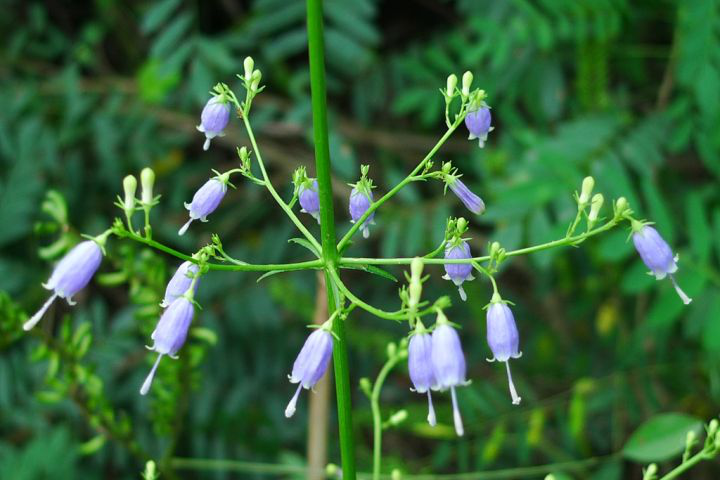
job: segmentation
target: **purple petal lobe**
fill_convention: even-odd
[[[456,386],[465,384],[466,378],[466,366],[464,354],[461,345],[459,337],[455,329],[450,324],[441,324],[436,326],[432,334],[432,350],[431,355],[434,375],[437,383],[437,388],[444,390]]]

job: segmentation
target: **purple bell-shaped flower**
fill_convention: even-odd
[[[356,188],[353,188],[350,195],[349,204],[349,210],[353,223],[357,222],[371,206],[373,199],[372,190],[360,191]],[[369,235],[369,225],[374,223],[374,211],[368,217],[361,226],[363,237],[368,239]]]
[[[410,378],[416,392],[422,394],[427,393],[428,401],[428,423],[432,426],[436,426],[436,417],[432,401],[431,390],[437,388],[432,361],[432,338],[420,320],[421,319],[417,319],[415,329],[410,339],[408,347],[408,367]]]
[[[151,337],[154,342],[152,347],[147,347],[159,354],[150,372],[143,383],[140,391],[141,395],[146,395],[150,388],[161,358],[165,355],[175,358],[177,353],[186,341],[188,331],[194,315],[194,307],[191,297],[186,296],[182,296],[174,300],[162,315]]]
[[[328,366],[333,350],[333,339],[331,331],[333,318],[331,318],[320,327],[310,334],[306,340],[294,363],[291,375],[289,377],[290,382],[294,384],[298,383],[298,388],[288,404],[285,411],[285,415],[288,419],[295,413],[298,398],[302,388],[311,389],[321,378],[324,374]]]
[[[213,138],[224,135],[223,131],[226,127],[229,121],[231,107],[227,98],[223,95],[215,95],[209,99],[202,111],[201,116],[201,124],[197,126],[197,130],[205,134],[206,139],[203,146],[203,150],[207,151]]]
[[[222,174],[208,180],[194,195],[191,203],[185,203],[185,207],[189,212],[189,219],[177,233],[182,236],[187,230],[192,222],[198,219],[203,222],[207,222],[207,216],[216,210],[226,193],[229,180],[229,174]]]
[[[298,189],[298,199],[303,213],[307,213],[317,220],[318,224],[320,223],[320,209],[318,187],[317,179],[308,179],[309,181],[300,185]]]
[[[458,288],[459,294],[462,300],[465,301],[467,297],[462,285],[466,281],[474,280],[472,273],[473,268],[471,264],[455,264],[449,263],[444,265],[446,273],[443,277],[443,279],[452,281]],[[458,239],[455,241],[449,242],[446,246],[444,259],[468,259],[472,258],[469,245],[466,240]]]
[[[190,261],[186,261],[180,265],[169,282],[166,288],[165,294],[160,306],[164,308],[168,307],[174,300],[183,295],[190,288],[194,276],[198,274],[198,269],[197,265]],[[195,282],[193,294],[197,289],[198,282]]]
[[[466,385],[466,363],[459,336],[442,311],[439,311],[435,327],[432,334],[432,344],[431,355],[433,370],[437,388],[443,391],[450,388],[453,411],[453,415],[456,433],[459,437],[465,434],[456,396],[455,387]]]
[[[454,177],[448,179],[448,185],[451,190],[472,213],[479,215],[483,213],[485,209],[485,204],[481,198],[474,193],[458,178],[453,176]]]
[[[469,132],[469,140],[478,139],[480,148],[483,148],[489,132],[490,132],[494,129],[491,125],[492,119],[490,109],[483,101],[481,105],[477,110],[470,111],[465,118],[465,124]]]
[[[32,329],[41,319],[56,298],[65,298],[69,305],[75,305],[72,297],[87,285],[101,264],[103,253],[102,249],[108,234],[103,234],[95,239],[81,242],[71,249],[60,261],[55,267],[47,283],[42,284],[45,289],[53,291],[53,293],[40,309],[22,326],[25,331]]]
[[[511,310],[502,300],[498,294],[495,294],[487,311],[487,342],[493,354],[493,358],[487,360],[490,362],[497,361],[505,363],[506,367],[510,393],[514,405],[519,405],[522,399],[518,395],[513,381],[509,364],[509,359],[521,358],[522,354],[519,350],[519,336],[514,317]]]
[[[645,265],[650,269],[652,274],[659,280],[669,277],[677,293],[685,305],[693,302],[679,286],[673,275],[678,269],[677,263],[678,256],[674,255],[668,244],[652,226],[633,220],[633,242]]]

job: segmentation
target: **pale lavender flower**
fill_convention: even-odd
[[[432,362],[432,338],[418,318],[416,324],[416,328],[410,339],[408,347],[408,367],[410,378],[413,384],[415,391],[420,394],[427,393],[428,401],[428,423],[432,426],[436,426],[436,417],[432,401],[431,390],[437,387]]]
[[[453,411],[453,415],[456,432],[458,436],[462,436],[464,432],[462,420],[456,398],[455,387],[466,385],[466,363],[459,337],[456,331],[450,324],[443,313],[439,312],[437,322],[432,334],[432,346],[431,355],[433,370],[436,382],[437,388],[444,391],[450,388]]]
[[[299,384],[285,411],[285,415],[288,419],[295,413],[297,401],[302,388],[310,389],[318,382],[325,372],[332,354],[333,348],[333,339],[330,330],[332,322],[328,321],[322,327],[317,329],[309,335],[304,344],[294,363],[291,375],[289,377],[290,382]]]
[[[467,296],[462,285],[464,282],[474,280],[472,273],[472,265],[468,263],[464,264],[449,264],[444,265],[446,273],[442,278],[446,280],[450,280],[458,287],[459,295],[464,302],[467,298]],[[459,242],[454,242],[448,243],[445,249],[445,259],[468,259],[472,258],[469,245],[466,240],[459,240]]]
[[[103,256],[103,252],[100,244],[94,240],[86,240],[76,245],[65,255],[55,267],[47,283],[42,284],[45,289],[53,291],[53,293],[40,309],[22,326],[25,331],[32,329],[37,324],[57,297],[65,298],[69,305],[74,305],[73,296],[87,285],[99,267]]]
[[[648,225],[643,225],[639,222],[633,222],[633,242],[643,261],[650,270],[653,275],[659,280],[669,277],[678,295],[687,306],[692,301],[679,286],[676,281],[673,274],[678,270],[677,264],[678,256],[673,254],[671,249],[667,243],[660,235],[655,228]]]
[[[358,190],[357,188],[353,188],[350,195],[349,204],[349,210],[353,223],[357,222],[371,206],[373,199],[373,195],[371,189],[366,189]],[[372,212],[361,226],[363,237],[368,239],[369,235],[369,225],[374,223],[374,216],[375,212]]]
[[[152,347],[147,347],[159,354],[150,372],[143,383],[139,393],[146,396],[150,388],[158,366],[162,357],[165,355],[175,358],[176,354],[186,341],[188,331],[194,315],[194,306],[191,300],[186,297],[182,296],[173,301],[170,305],[164,312],[151,336],[154,342]]]
[[[197,274],[198,270],[197,265],[190,261],[186,261],[178,267],[168,284],[166,288],[165,294],[160,306],[164,308],[168,307],[177,298],[185,294],[190,287],[192,283],[193,276]],[[197,280],[194,286],[194,291],[197,290],[198,283]]]
[[[494,129],[491,125],[492,119],[490,109],[484,102],[479,109],[469,112],[465,118],[465,124],[469,132],[468,140],[478,139],[480,148],[483,148],[489,132]]]
[[[191,203],[185,203],[185,207],[189,212],[189,219],[177,233],[182,236],[187,230],[193,221],[199,219],[203,222],[207,222],[207,216],[213,212],[217,208],[224,196],[227,190],[227,180],[222,175],[209,179],[194,195]]]
[[[227,99],[221,95],[216,95],[209,99],[202,111],[201,116],[201,124],[197,126],[197,130],[205,134],[206,138],[203,147],[206,152],[209,148],[211,140],[215,137],[224,135],[223,131],[226,127],[229,121],[231,107]]]
[[[522,354],[519,350],[519,335],[513,314],[509,307],[498,298],[494,297],[487,311],[487,341],[494,357],[488,361],[494,361],[505,362],[509,387],[513,405],[520,405],[521,399],[517,393],[512,377],[509,364],[509,359],[513,359],[520,358]]]
[[[308,213],[320,223],[320,209],[318,189],[318,184],[316,179],[309,179],[313,182],[309,185],[304,184],[306,183],[301,184],[298,189],[298,197],[303,213]]]
[[[483,213],[485,209],[485,205],[482,199],[474,193],[458,178],[455,177],[448,180],[448,186],[467,208],[474,214],[479,215]]]

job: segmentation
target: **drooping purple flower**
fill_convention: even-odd
[[[634,222],[633,227],[634,231],[633,236],[633,242],[643,261],[650,270],[653,275],[659,280],[669,277],[678,295],[687,306],[692,301],[679,286],[676,281],[673,274],[678,270],[677,264],[678,256],[673,254],[671,249],[667,243],[660,235],[655,228],[648,225],[643,225],[638,222]]]
[[[483,213],[485,209],[485,205],[482,199],[474,193],[458,178],[454,178],[448,181],[448,186],[467,208],[474,214],[479,215]]]
[[[202,111],[201,116],[201,124],[197,126],[197,130],[205,134],[206,138],[203,146],[203,150],[208,151],[211,140],[215,137],[224,135],[223,131],[226,127],[229,121],[231,107],[227,99],[221,95],[216,95],[209,99]]]
[[[186,341],[188,331],[194,315],[194,306],[191,300],[182,296],[173,301],[170,305],[164,312],[151,336],[154,342],[152,347],[147,347],[159,354],[151,370],[142,385],[140,391],[140,395],[146,395],[150,388],[158,366],[162,357],[167,355],[174,359],[177,353]]]
[[[32,329],[37,324],[57,297],[65,298],[69,305],[74,305],[73,296],[87,285],[99,267],[102,260],[103,254],[101,246],[95,240],[86,240],[76,245],[65,255],[55,267],[47,283],[43,284],[44,288],[54,292],[40,309],[22,326],[25,331]]]
[[[490,306],[487,311],[487,342],[493,354],[493,358],[487,360],[491,362],[494,361],[504,362],[506,366],[509,388],[513,404],[516,405],[520,404],[521,400],[517,393],[512,377],[509,364],[509,359],[521,358],[522,354],[519,350],[519,335],[513,314],[509,307],[499,299],[493,298]]]
[[[454,264],[450,263],[444,265],[446,273],[442,279],[450,280],[457,286],[461,299],[465,302],[467,296],[462,285],[465,281],[473,280],[472,269],[472,264]],[[452,242],[447,245],[445,249],[445,259],[467,259],[472,258],[469,245],[466,240],[460,240],[457,242]]]
[[[456,331],[450,324],[444,314],[440,311],[437,322],[432,334],[432,345],[431,356],[434,375],[438,389],[443,390],[450,389],[453,409],[453,415],[456,432],[458,436],[462,436],[464,432],[462,420],[457,402],[455,387],[466,385],[466,363],[459,337]]]
[[[189,212],[189,219],[177,233],[182,236],[187,230],[193,221],[199,219],[203,222],[207,221],[206,217],[210,214],[217,208],[224,196],[227,190],[227,184],[222,175],[210,179],[196,192],[190,204],[185,203],[185,207]]]
[[[428,423],[432,426],[436,426],[436,417],[432,401],[431,390],[436,388],[436,383],[432,361],[432,338],[418,318],[416,324],[416,328],[410,339],[408,347],[408,367],[410,378],[414,386],[414,390],[419,394],[427,393],[428,401]]]
[[[185,294],[190,287],[192,283],[193,276],[197,274],[198,270],[197,265],[190,261],[186,261],[180,265],[167,285],[164,297],[160,305],[161,307],[165,308],[172,304],[174,300]],[[196,291],[198,283],[197,280],[194,286],[194,291]]]
[[[320,223],[320,209],[318,189],[318,184],[316,179],[310,179],[313,181],[309,186],[304,183],[299,186],[298,191],[298,196],[299,202],[302,208],[302,212],[310,214],[312,216]]]
[[[302,388],[310,389],[318,382],[325,372],[332,354],[333,348],[333,339],[330,330],[331,321],[327,321],[322,327],[317,329],[309,335],[304,344],[294,363],[291,375],[289,376],[290,382],[299,384],[285,411],[285,415],[288,419],[295,413],[297,401]]]
[[[353,223],[357,222],[371,206],[373,199],[372,191],[368,189],[360,190],[353,188],[350,195],[349,204],[349,210]],[[364,222],[361,227],[364,239],[369,237],[369,225],[374,223],[374,216],[375,212],[372,212]]]
[[[469,132],[468,140],[478,139],[480,148],[483,148],[489,132],[494,129],[491,125],[492,119],[490,109],[484,102],[479,109],[469,112],[465,118],[465,124]]]

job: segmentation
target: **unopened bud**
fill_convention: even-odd
[[[616,200],[615,208],[616,206],[616,212],[615,212],[617,216],[621,216],[629,207],[628,201],[625,197],[621,197]]]
[[[388,421],[390,425],[395,426],[399,425],[403,422],[408,418],[408,414],[407,410],[403,409],[392,414]]]
[[[490,256],[493,257],[497,256],[498,253],[501,247],[500,248],[500,243],[496,241],[495,241],[491,243],[489,251]]]
[[[462,94],[464,98],[468,97],[470,93],[470,89],[473,81],[473,75],[470,71],[466,71],[463,75],[462,80]]]
[[[652,462],[647,468],[644,472],[643,479],[644,480],[655,480],[656,477],[658,472],[658,468],[656,464]]]
[[[393,342],[389,342],[391,343],[388,343],[386,348],[387,356],[390,358],[394,358],[397,352],[397,345]]]
[[[580,206],[583,207],[589,202],[595,183],[594,178],[590,176],[584,178],[581,189],[581,193],[578,200]]]
[[[372,383],[371,382],[367,377],[364,377],[360,379],[359,384],[362,391],[369,395],[371,394],[372,387]]]
[[[687,432],[686,437],[686,448],[688,448],[692,447],[695,443],[697,439],[697,435],[695,431],[691,430]]]
[[[155,179],[155,175],[154,171],[150,168],[146,167],[141,172],[142,202],[146,205],[150,205],[153,201],[153,191]]]
[[[457,232],[460,234],[464,233],[467,229],[467,221],[463,217],[459,217],[456,222],[457,228]]]
[[[402,472],[398,469],[396,468],[392,470],[391,475],[391,480],[402,480]]]
[[[418,257],[414,257],[411,263],[411,277],[413,281],[421,278],[423,270],[424,264],[422,258]]]
[[[137,187],[137,182],[136,178],[132,175],[128,175],[123,179],[124,197],[124,210],[132,212],[134,209],[136,200],[135,195]]]
[[[340,470],[338,466],[332,463],[328,463],[325,468],[325,472],[327,476],[335,476],[339,474]]]
[[[708,435],[710,436],[714,436],[718,431],[720,424],[717,419],[713,419],[709,422],[708,427]]]
[[[260,70],[256,70],[252,73],[251,80],[251,84],[250,88],[252,92],[257,92],[262,76]]]
[[[252,77],[253,73],[254,65],[254,61],[252,57],[249,56],[244,59],[244,77],[246,81],[250,81]]]
[[[455,89],[457,85],[458,77],[454,74],[452,74],[447,77],[446,88],[446,95],[449,97],[453,96]]]
[[[546,480],[556,480],[556,476],[553,474],[549,474],[543,479]]]
[[[591,202],[591,206],[590,211],[588,215],[588,219],[591,224],[595,223],[598,218],[600,209],[602,208],[604,202],[604,198],[602,194],[598,193],[593,196]]]

